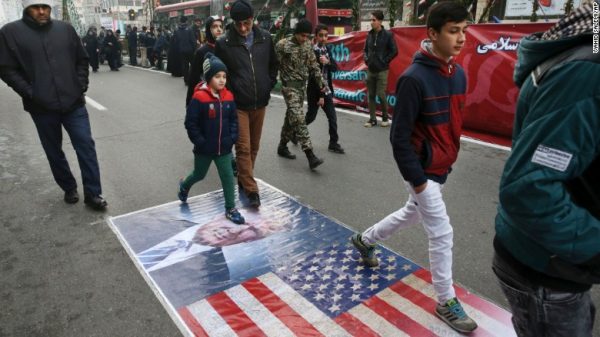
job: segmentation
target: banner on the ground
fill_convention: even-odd
[[[110,219],[111,226],[151,287],[186,336],[336,336],[459,336],[433,313],[436,303],[430,272],[382,246],[376,251],[380,264],[377,268],[365,268],[359,254],[348,241],[352,231],[334,220],[306,206],[263,182],[259,182],[262,205],[257,212],[243,206],[240,210],[246,220],[246,225],[236,225],[224,218],[223,194],[221,190],[191,198],[185,203],[174,202]],[[480,325],[472,336],[515,336],[508,312],[456,286],[457,294],[467,311]]]
[[[514,112],[519,90],[513,83],[513,74],[517,56],[516,51],[522,37],[534,32],[547,30],[551,25],[547,23],[537,24],[477,24],[469,26],[467,31],[466,44],[456,61],[464,67],[468,81],[468,86],[464,111],[464,128],[484,134],[492,134],[507,138],[511,137]],[[367,32],[354,32],[331,40],[333,55],[340,69],[333,75],[336,103],[353,107],[360,111],[367,111],[368,101],[366,86],[366,66],[363,59],[365,43]],[[398,49],[398,56],[392,61],[388,75],[387,98],[390,114],[397,103],[394,93],[397,79],[411,63],[413,56],[419,49],[422,40],[426,38],[426,30],[424,26],[392,28],[392,30]]]

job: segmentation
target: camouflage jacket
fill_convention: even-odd
[[[317,61],[311,44],[308,40],[300,46],[294,36],[280,40],[277,44],[275,49],[278,60],[280,64],[280,77],[284,86],[296,86],[306,88],[306,83],[310,75],[314,76],[320,89],[324,86],[323,79],[320,67]]]

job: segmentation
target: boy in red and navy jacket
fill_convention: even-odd
[[[194,145],[194,170],[184,179],[180,180],[178,197],[182,202],[186,202],[189,191],[193,184],[204,179],[210,165],[214,161],[216,165],[222,185],[225,201],[226,217],[237,224],[242,224],[246,221],[235,207],[234,176],[231,164],[232,156],[232,148],[238,137],[238,125],[236,109],[233,94],[225,87],[227,74],[227,69],[221,60],[211,53],[207,53],[203,65],[204,78],[206,82],[199,83],[187,108],[185,124],[189,138]]]
[[[395,159],[405,182],[409,195],[408,201],[403,207],[369,228],[364,233],[354,235],[351,239],[367,266],[378,266],[378,261],[375,252],[376,242],[387,239],[397,231],[415,224],[422,223],[428,236],[430,265],[433,284],[438,300],[435,313],[452,328],[460,332],[469,333],[477,328],[477,324],[466,314],[456,296],[452,279],[452,258],[453,232],[441,193],[442,186],[458,154],[462,124],[462,110],[464,105],[466,86],[464,71],[453,60],[464,46],[468,11],[456,2],[439,2],[429,10],[427,21],[428,40],[423,41],[421,50],[417,52],[411,65],[398,80],[396,88],[397,103],[395,107],[390,138]]]

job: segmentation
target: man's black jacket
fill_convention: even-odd
[[[245,44],[245,38],[239,35],[234,27],[230,27],[225,34],[216,41],[215,53],[224,63],[227,67],[228,71],[227,85],[233,93],[237,108],[243,110],[253,110],[264,107],[268,104],[271,90],[277,82],[278,63],[275,53],[273,42],[269,33],[255,26],[253,27],[254,39],[252,46],[248,49]]]
[[[22,97],[25,110],[35,114],[47,111],[62,112],[69,112],[85,104],[84,94],[88,86],[88,56],[84,49],[80,39],[71,25],[60,21],[53,21],[41,26],[24,13],[23,18],[5,25],[0,31],[0,78]]]
[[[390,62],[395,58],[398,52],[397,47],[392,32],[381,27],[381,31],[375,32],[372,28],[368,33],[364,49],[364,59],[366,64],[371,72],[378,72],[388,70]]]

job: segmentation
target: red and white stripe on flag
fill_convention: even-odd
[[[349,310],[332,319],[291,287],[274,273],[268,273],[179,309],[180,316],[194,336],[246,336],[250,337],[267,336],[279,337],[296,336],[333,336],[337,337],[348,336],[461,336],[435,316],[434,311],[436,301],[429,271],[421,269],[411,274]],[[510,313],[489,302],[469,293],[462,288],[456,287],[457,294],[466,312],[479,323],[479,328],[468,336],[498,336],[507,337],[516,336],[510,321]]]

